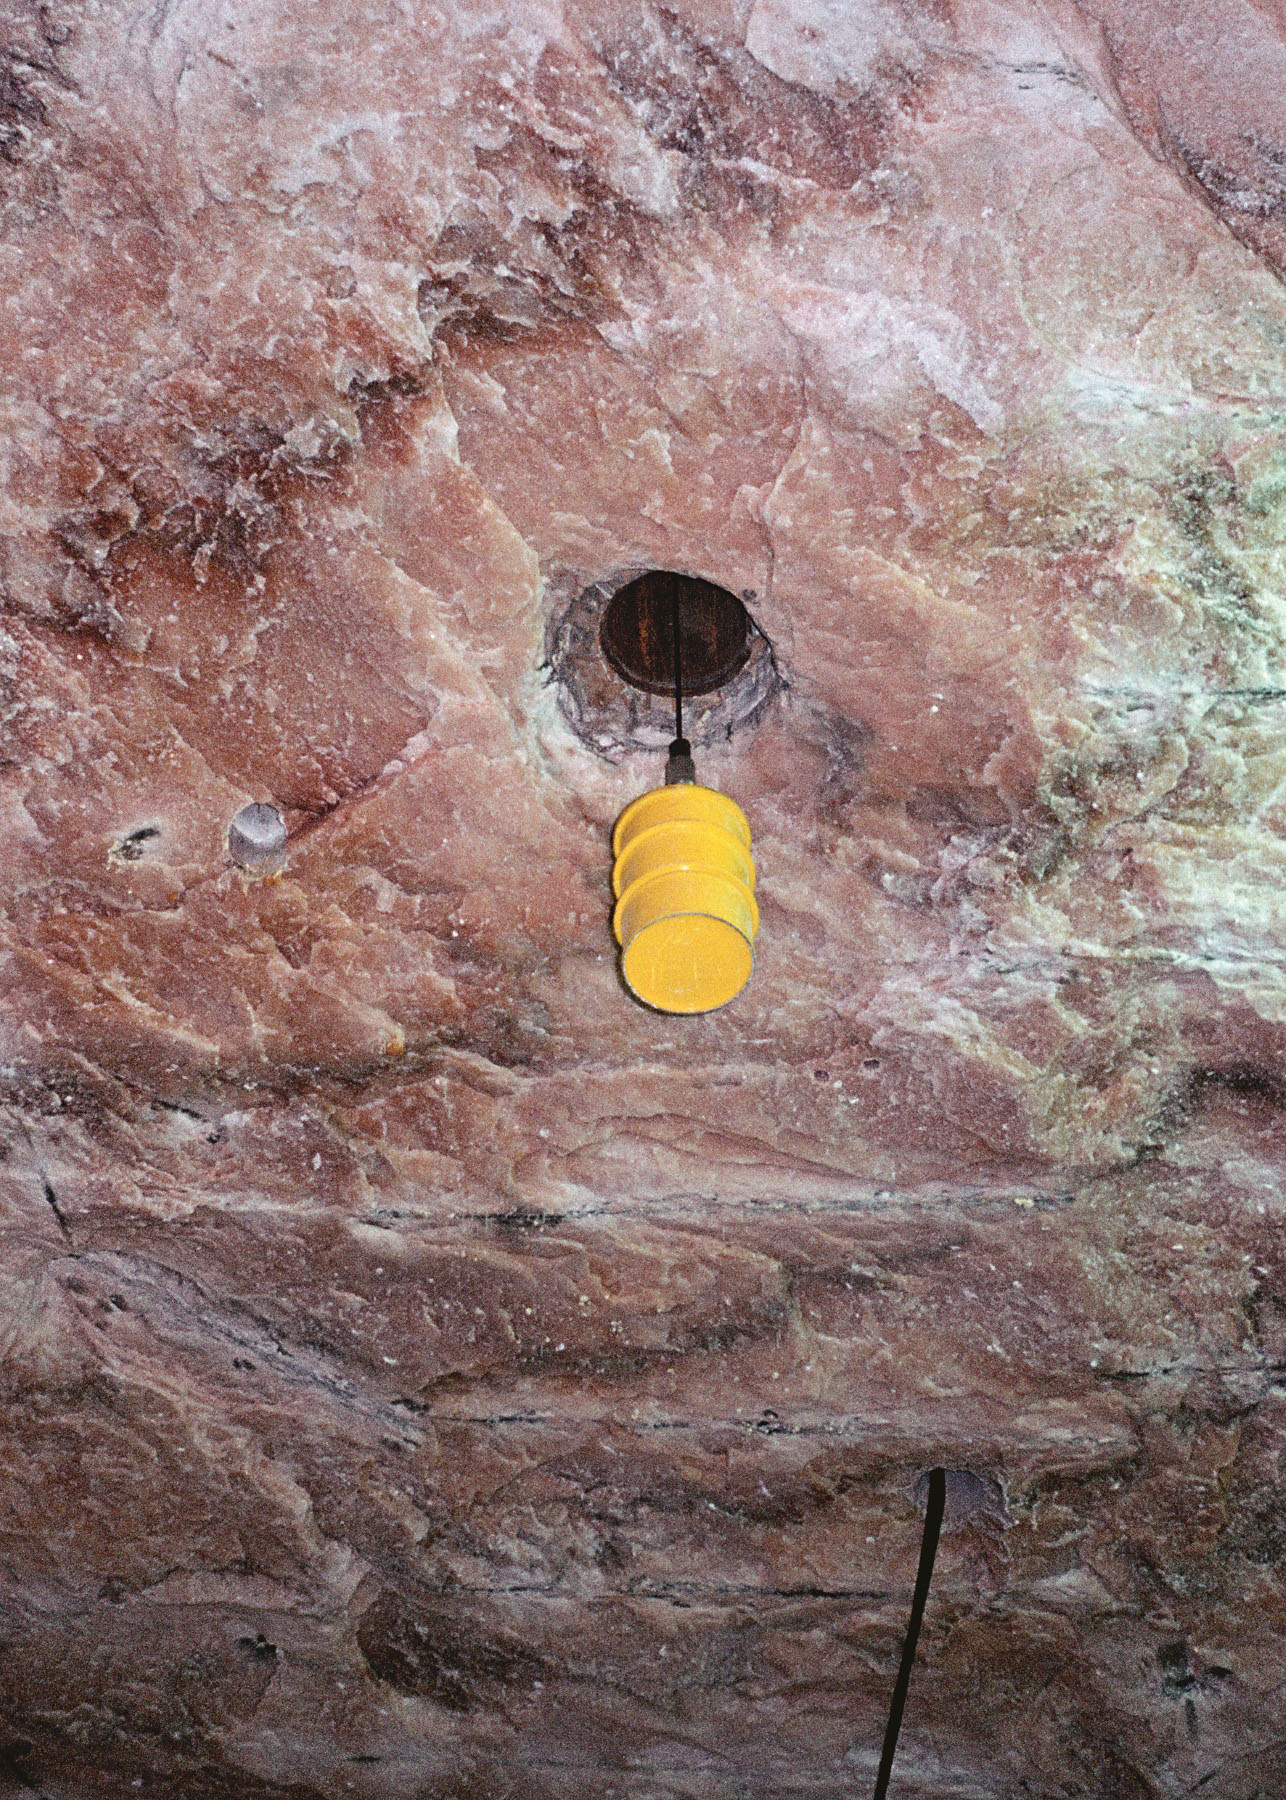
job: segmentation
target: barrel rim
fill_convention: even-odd
[[[613,854],[618,856],[633,833],[632,828],[640,812],[656,810],[665,811],[663,800],[670,797],[670,804],[682,809],[682,797],[688,795],[710,796],[721,805],[707,809],[712,812],[726,811],[727,824],[715,818],[709,822],[723,825],[750,850],[752,843],[749,821],[737,802],[719,790],[697,783],[684,783],[650,789],[629,803],[620,814],[613,828],[612,841]],[[671,816],[676,821],[686,815],[677,809]]]
[[[753,856],[749,847],[736,835],[723,829],[713,821],[694,818],[665,819],[632,835],[614,860],[612,879],[614,896],[619,897],[633,882],[622,878],[622,868],[657,834],[679,830],[706,833],[718,830],[735,847],[746,873],[739,877],[753,893],[757,879]],[[717,866],[699,861],[688,861],[679,853],[668,866],[681,870]]]
[[[748,912],[751,928],[749,934],[742,932],[751,943],[757,934],[760,922],[759,908],[753,891],[744,883],[715,867],[685,867],[663,868],[639,877],[623,890],[613,910],[613,933],[623,949],[629,947],[621,925],[626,909],[642,897],[640,891],[657,882],[682,877],[694,877],[725,884],[734,891]],[[707,916],[717,918],[739,930],[734,921],[709,908],[683,906],[673,912],[662,913],[647,922],[648,926],[666,918],[688,916]],[[632,932],[629,941],[639,933]]]

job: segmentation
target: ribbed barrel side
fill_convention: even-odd
[[[712,1010],[729,1002],[747,984],[753,967],[752,945],[759,925],[749,827],[742,810],[726,796],[692,783],[654,789],[631,804],[619,818],[614,833],[614,932],[622,948],[621,969],[627,985],[637,998],[663,1012],[692,1014]]]

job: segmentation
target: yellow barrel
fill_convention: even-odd
[[[747,983],[753,968],[752,944],[759,925],[749,827],[742,810],[724,794],[694,784],[678,784],[651,790],[624,810],[613,833],[614,932],[622,948],[621,969],[628,987],[639,999],[663,1012],[691,1014],[713,1010],[734,998]]]

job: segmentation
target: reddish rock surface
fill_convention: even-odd
[[[1286,729],[1286,16],[1274,0],[761,0],[625,4],[5,0],[0,48],[3,484],[0,500],[0,1051],[6,1117],[0,1195],[0,1794],[62,1800],[770,1800],[869,1793],[916,1561],[922,1471],[952,1469],[952,1500],[899,1759],[898,1793],[942,1800],[1268,1800],[1285,1792],[1283,1598]],[[702,767],[752,818],[764,915],[754,984],[722,1014],[669,1021],[622,993],[608,933],[608,827],[658,771],[665,717],[606,672],[593,638],[604,596],[651,566],[686,570],[741,592],[768,644],[692,725]],[[252,803],[283,813],[285,852],[229,851],[229,822]]]

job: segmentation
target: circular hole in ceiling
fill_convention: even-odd
[[[744,605],[733,593],[709,581],[673,571],[651,570],[626,583],[609,599],[600,628],[600,645],[605,658],[621,679],[650,695],[674,693],[674,614],[677,605],[683,691],[694,696],[716,692],[743,668],[751,654],[754,625]]]
[[[545,641],[545,666],[556,689],[558,706],[574,734],[596,753],[613,761],[640,751],[664,751],[673,735],[672,632],[665,633],[664,667],[655,666],[661,650],[655,625],[656,605],[656,580],[676,579],[675,571],[642,568],[636,564],[619,566],[594,578],[583,568],[554,568],[547,573],[549,620]],[[698,751],[706,750],[759,723],[787,685],[778,670],[774,649],[751,611],[757,596],[750,588],[730,592],[715,581],[678,574],[689,598],[685,604],[680,588],[681,636],[684,658],[685,733]],[[623,625],[631,589],[651,594],[653,663],[637,660],[645,654],[640,642],[631,653],[628,633],[604,628],[607,615],[619,598]],[[743,637],[722,633],[723,651],[712,659],[692,638],[707,633],[705,601],[711,593],[722,597],[720,608],[727,615],[729,600],[744,616]],[[731,666],[733,673],[716,687],[708,689],[706,682]],[[705,673],[699,694],[690,684],[693,676]],[[636,685],[631,670],[653,685]]]

